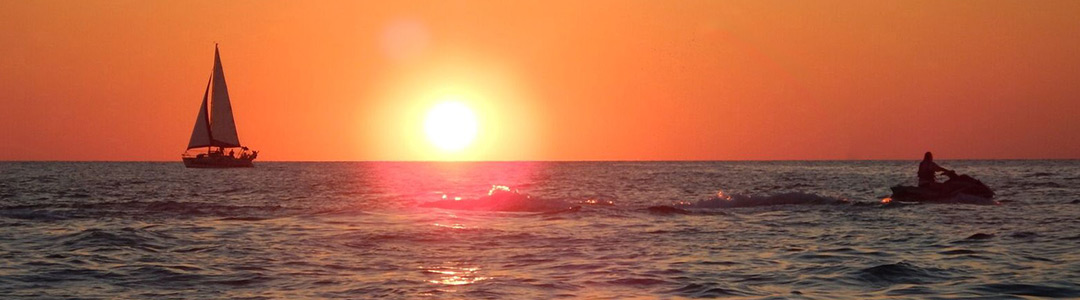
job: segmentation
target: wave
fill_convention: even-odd
[[[797,192],[791,192],[765,196],[734,194],[727,194],[720,190],[715,197],[695,202],[688,202],[684,201],[671,205],[650,206],[646,208],[647,212],[660,215],[681,215],[696,214],[702,212],[692,209],[705,209],[751,207],[791,205],[878,205],[874,203],[866,203],[854,202],[847,199],[830,197],[807,193]]]
[[[615,279],[607,281],[607,284],[632,286],[637,287],[642,286],[657,285],[670,284],[671,282],[665,280],[659,279],[651,278],[629,277],[631,278],[623,278]]]
[[[972,255],[980,253],[977,251],[965,249],[951,249],[953,250],[948,250],[939,252],[937,253],[944,255]]]
[[[681,287],[667,291],[669,293],[684,297],[699,298],[711,298],[734,297],[740,297],[752,295],[750,293],[738,290],[738,289],[722,287],[715,283],[691,283]]]
[[[1009,235],[1009,237],[1017,239],[1032,239],[1036,238],[1041,237],[1038,233],[1025,231],[1021,231],[1023,232],[1015,232]]]
[[[548,212],[569,210],[573,210],[575,206],[565,201],[550,199],[543,199],[535,198],[504,186],[493,186],[488,195],[473,199],[464,199],[457,197],[450,198],[449,196],[443,194],[443,199],[436,201],[423,203],[418,206],[422,207],[459,210],[482,211],[532,212]]]
[[[885,285],[898,284],[927,284],[937,282],[948,278],[943,273],[943,271],[919,267],[905,262],[880,265],[856,271],[853,275],[857,280],[868,283]]]
[[[761,196],[734,194],[729,195],[721,191],[715,196],[686,206],[696,208],[724,208],[747,207],[785,205],[829,205],[850,204],[853,202],[846,199],[822,196],[814,194],[795,192],[784,193],[767,196]]]
[[[204,216],[214,216],[238,218],[245,218],[252,217],[265,218],[287,211],[285,207],[278,205],[235,205],[201,202],[191,202],[167,200],[163,201],[133,201],[111,202],[65,203],[0,206],[0,217],[33,220],[60,220],[74,218],[96,218],[102,215],[130,214],[137,216],[159,216],[163,215],[181,217]]]
[[[166,248],[161,238],[169,239],[169,237],[133,228],[124,228],[117,230],[107,230],[92,228],[81,231],[61,236],[58,239],[60,243],[67,250],[84,249],[92,251],[106,250],[117,248],[125,248],[136,249],[151,252],[158,252]]]
[[[14,219],[40,221],[51,221],[64,220],[69,218],[68,214],[47,209],[23,207],[15,207],[11,208],[0,208],[0,217]]]
[[[985,293],[1004,294],[1054,298],[1067,298],[1080,297],[1080,289],[1042,285],[1026,284],[1015,284],[998,283],[994,284],[985,284],[974,289]]]
[[[688,210],[671,206],[662,205],[664,206],[651,206],[647,208],[648,212],[661,215],[685,215],[693,213]]]
[[[966,238],[965,240],[985,240],[994,238],[996,236],[995,234],[987,233],[976,233]]]

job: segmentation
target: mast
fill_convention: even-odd
[[[208,108],[207,112],[206,117],[207,130],[209,139],[207,154],[208,158],[212,153],[213,137],[213,131],[211,122],[212,108],[213,110],[212,101],[212,95],[211,90],[214,77],[214,69],[212,69],[210,79],[208,85],[207,91],[209,97],[204,101],[207,101]],[[215,61],[217,58],[217,44],[215,41]]]
[[[208,130],[209,142],[207,146],[207,155],[208,157],[212,154],[213,134],[211,121],[211,117],[213,107],[209,104],[212,103],[212,98],[209,98],[208,99],[208,112],[206,116],[206,122]],[[208,92],[212,91],[210,90],[214,77],[214,67],[212,67],[210,79],[210,83],[208,83]],[[218,45],[215,41],[215,61],[217,58],[217,49]],[[210,95],[212,96],[212,94],[207,94]]]
[[[213,108],[210,104],[212,98],[207,98],[208,105],[208,109],[206,117],[206,121],[209,140],[210,141],[207,146],[207,158],[211,155],[212,151],[213,137],[213,133],[212,126],[210,122],[211,111]],[[210,81],[208,84],[208,94],[211,90],[212,84],[214,77],[214,70],[212,66]],[[218,45],[215,41],[215,61],[217,57],[217,49]]]

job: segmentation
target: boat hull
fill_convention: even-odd
[[[214,157],[206,156],[201,157],[183,157],[183,161],[186,168],[249,168],[253,167],[252,159],[244,159],[225,156]]]

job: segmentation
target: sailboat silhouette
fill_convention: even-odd
[[[185,166],[189,168],[219,168],[254,167],[252,162],[257,156],[259,151],[253,151],[241,145],[239,141],[218,48],[215,43],[215,54],[214,65],[189,142],[187,150],[182,156]],[[206,152],[200,152],[205,147]]]

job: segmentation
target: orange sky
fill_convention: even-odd
[[[262,151],[259,160],[563,160],[920,159],[923,151],[932,150],[941,158],[1080,158],[1080,1],[616,1],[6,1],[0,2],[0,160],[179,160],[188,139],[212,65],[214,41],[219,42],[241,142]],[[461,97],[479,116],[480,127],[476,142],[460,154],[440,153],[425,140],[422,127],[425,109],[446,95]]]

